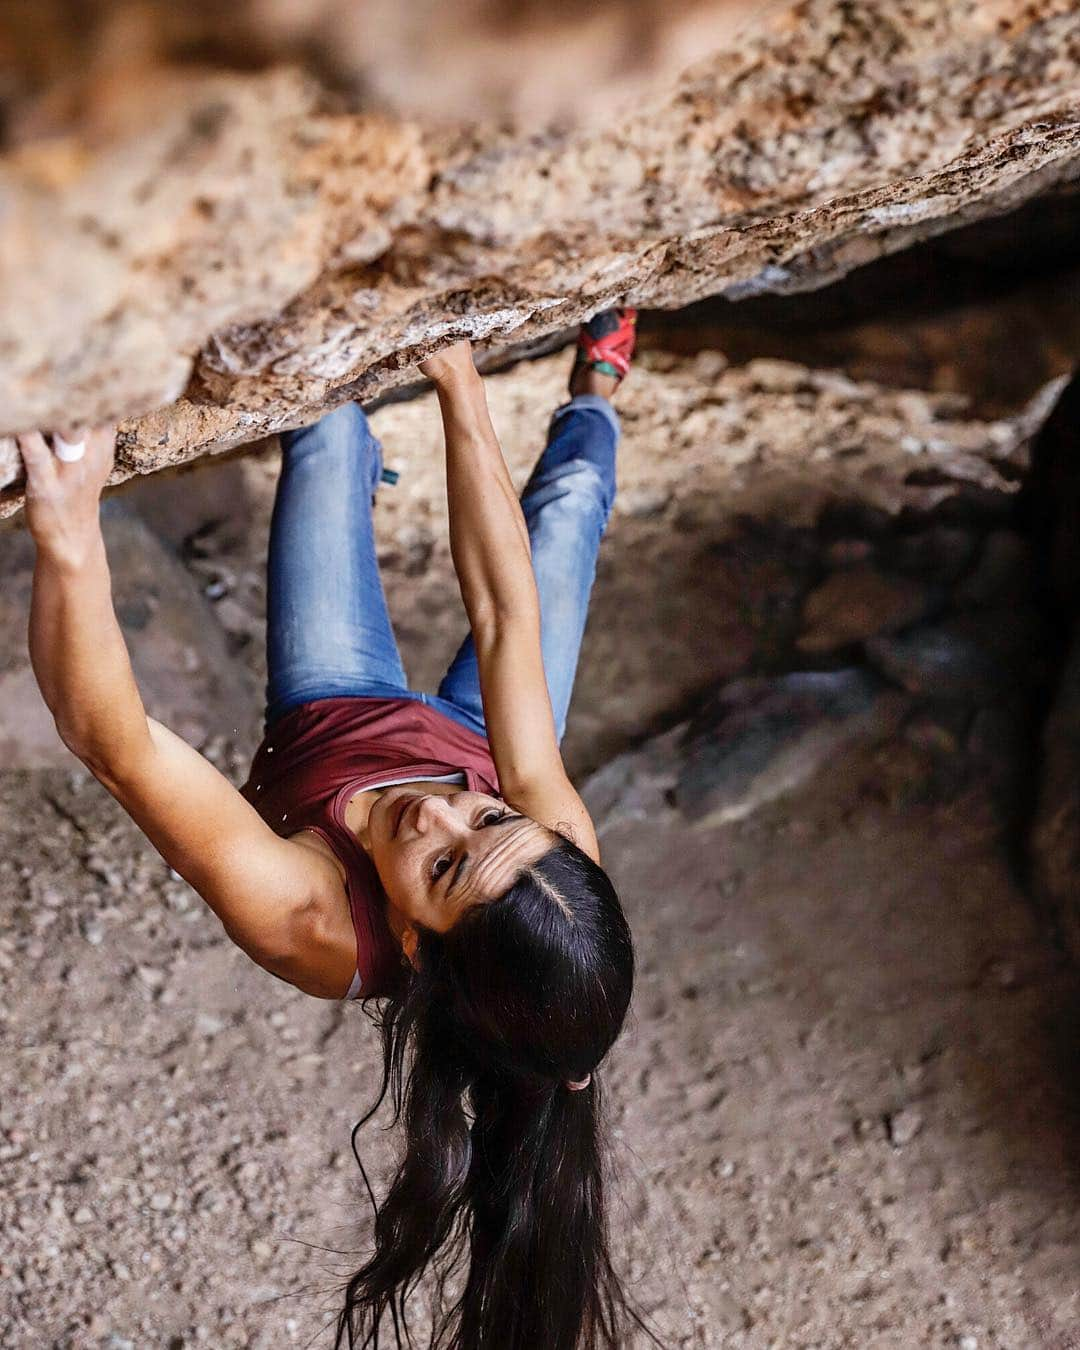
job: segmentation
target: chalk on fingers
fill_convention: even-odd
[[[74,462],[80,460],[85,454],[85,441],[70,443],[57,433],[53,433],[53,447],[57,458],[64,462]]]

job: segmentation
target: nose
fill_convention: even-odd
[[[447,797],[437,794],[424,796],[417,807],[416,824],[418,832],[424,833],[433,827],[451,828],[456,824],[457,814]]]

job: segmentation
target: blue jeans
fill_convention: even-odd
[[[425,702],[477,733],[486,736],[475,648],[467,636],[434,695],[409,690],[380,581],[371,513],[381,474],[381,447],[358,404],[345,404],[310,427],[282,435],[283,456],[271,524],[268,565],[266,729],[295,705],[323,698],[345,696],[410,698]],[[558,735],[563,736],[596,565],[597,552],[614,500],[619,419],[607,399],[585,393],[558,407],[549,424],[547,443],[522,495],[540,604],[542,657]]]

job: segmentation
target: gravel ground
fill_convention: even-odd
[[[624,1268],[671,1345],[761,1347],[944,1346],[1067,1349],[1080,1318],[1076,1082],[1077,976],[1046,946],[1008,875],[995,826],[979,793],[929,806],[882,801],[879,760],[833,766],[800,796],[723,829],[696,829],[658,805],[646,819],[613,819],[602,842],[632,919],[641,963],[634,1018],[606,1074],[621,1174],[614,1219]],[[4,1347],[316,1346],[347,1258],[326,1251],[360,1244],[365,1207],[347,1136],[375,1084],[375,1041],[359,1009],[310,1000],[252,966],[92,779],[55,769],[0,778],[5,916],[0,1054],[7,1068],[0,1135]],[[370,1129],[364,1155],[377,1177],[388,1161],[388,1138]]]

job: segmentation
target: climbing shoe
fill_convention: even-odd
[[[628,307],[601,311],[580,327],[572,378],[583,367],[595,370],[621,381],[628,372],[636,340],[637,309]]]

